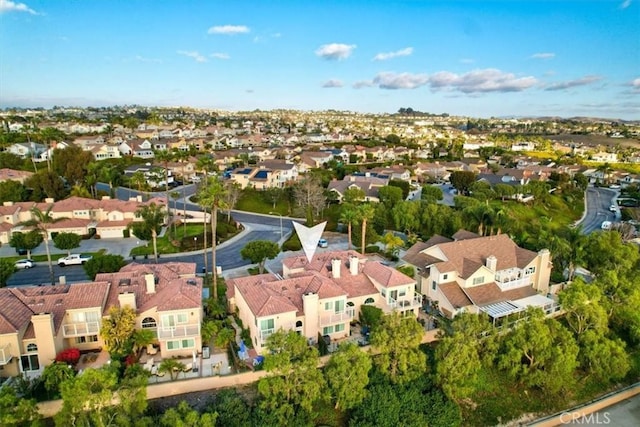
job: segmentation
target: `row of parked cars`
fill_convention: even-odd
[[[89,255],[75,254],[71,254],[71,255],[57,259],[57,264],[62,267],[73,265],[82,265],[93,258]],[[27,269],[32,268],[37,264],[31,259],[23,259],[16,261],[14,265],[16,269]]]

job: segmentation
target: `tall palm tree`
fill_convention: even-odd
[[[188,152],[176,149],[173,154],[175,159],[177,159],[181,164],[182,174],[183,185],[185,181],[186,183],[186,178],[185,167],[187,166],[188,160],[190,156]],[[182,187],[183,209],[183,235],[186,235],[186,221],[184,221],[186,218],[186,204],[185,197],[186,197],[184,184]]]
[[[154,255],[154,259],[156,263],[158,258],[157,245],[157,238],[158,230],[164,225],[166,216],[165,207],[161,205],[157,205],[154,203],[142,206],[136,211],[136,215],[142,218],[146,227],[150,230],[153,243]]]
[[[351,250],[352,240],[352,224],[358,220],[358,212],[356,207],[352,205],[348,204],[343,204],[343,205],[340,217],[340,221],[347,224],[348,238],[348,250]]]
[[[219,209],[226,209],[226,204],[223,197],[225,190],[224,186],[217,177],[208,177],[205,181],[206,185],[202,187],[198,194],[199,204],[207,209],[207,207],[211,209],[211,218],[212,240],[211,246],[212,254],[212,260],[213,296],[217,301],[217,279],[216,256],[216,252],[217,240],[216,236],[217,230],[217,213]]]
[[[362,230],[361,241],[361,251],[362,255],[365,255],[366,243],[366,238],[367,222],[374,218],[375,210],[373,206],[369,204],[363,204],[358,206],[357,210],[358,218],[361,223]]]
[[[168,167],[168,163],[174,159],[174,156],[172,152],[167,150],[154,150],[154,158],[163,164],[164,170],[165,194],[166,199],[167,207],[169,207],[169,196]],[[168,214],[168,218],[170,224],[172,221],[172,217],[171,210],[167,208]]]
[[[49,229],[51,225],[66,219],[66,217],[54,218],[51,215],[51,211],[53,207],[52,203],[44,212],[36,206],[34,206],[30,209],[31,215],[31,219],[20,223],[22,226],[31,227],[42,235],[44,240],[50,276],[51,285],[55,285],[55,281],[49,245]]]

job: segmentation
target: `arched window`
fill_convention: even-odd
[[[370,297],[365,300],[364,304],[374,304],[374,302],[375,302],[373,298]]]
[[[26,350],[28,352],[37,352],[38,350],[37,344],[33,343],[31,343],[27,345]]]
[[[156,328],[157,326],[157,324],[154,318],[150,317],[147,317],[143,319],[141,324],[143,329],[147,329]]]
[[[296,328],[302,327],[302,321],[298,320],[300,321],[297,321],[295,327],[296,325]]]

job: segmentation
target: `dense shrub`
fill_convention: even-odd
[[[56,356],[54,361],[59,362],[66,363],[72,365],[76,365],[80,359],[80,350],[76,348],[71,348],[60,351]]]
[[[298,236],[297,233],[295,233],[291,235],[291,236],[288,240],[283,243],[282,247],[282,251],[296,251],[302,249],[302,246]]]

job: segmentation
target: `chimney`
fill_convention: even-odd
[[[13,206],[14,202],[10,201],[5,201],[4,203],[3,201],[3,206]]]
[[[349,266],[351,275],[354,276],[358,275],[359,271],[359,258],[356,256],[350,256],[349,261]]]
[[[128,306],[134,310],[136,310],[136,308],[135,293],[131,292],[126,292],[118,295],[118,299],[119,303],[122,308]]]
[[[54,201],[54,198],[45,198],[45,203],[54,203],[55,199]]]
[[[496,271],[497,265],[497,259],[495,256],[491,255],[492,256],[487,257],[486,262],[486,267],[490,270],[494,272]]]
[[[152,274],[145,274],[146,292],[149,294],[155,294],[155,276]]]
[[[332,272],[332,276],[335,280],[340,278],[341,260],[339,259],[332,259],[331,262]]]
[[[59,284],[62,285],[66,285],[66,276],[62,275],[64,276],[59,276]]]

